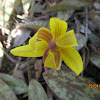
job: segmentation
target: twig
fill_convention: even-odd
[[[4,47],[6,47],[5,34],[5,30],[4,29],[0,29],[2,30],[2,38]],[[5,26],[5,6],[3,6],[3,12],[4,10],[3,15],[3,26]]]
[[[79,34],[80,32],[80,24],[79,20],[75,17],[75,21],[76,27],[76,33]]]
[[[3,30],[8,31],[10,30],[5,27],[0,25],[0,29],[5,29]]]
[[[6,2],[6,0],[2,0],[2,4],[0,8],[1,10],[2,6],[3,8]]]
[[[85,66],[85,59],[86,61],[85,52],[86,54],[85,48],[81,49],[84,50],[82,52],[83,64],[83,68],[84,66],[83,70],[84,70]],[[83,72],[81,74],[82,78],[83,76]]]
[[[32,21],[34,14],[34,10],[35,0],[33,0],[31,4],[30,14],[30,18]]]
[[[5,35],[5,30],[4,29],[0,29],[2,30],[2,39],[4,47],[6,47]]]
[[[87,41],[88,39],[88,7],[86,5],[85,10],[85,17],[86,21],[85,28],[85,36]],[[85,62],[86,64],[85,60],[86,62],[86,58],[84,54],[83,61],[84,65],[83,63],[84,66],[82,67],[85,67]],[[81,74],[82,78],[83,76],[83,71]],[[86,45],[84,46],[87,46],[87,42]],[[84,69],[84,68],[83,68],[83,69]]]
[[[14,70],[14,71],[18,70],[19,65],[21,60],[21,57],[19,57],[18,60],[20,62],[16,63]]]
[[[28,75],[29,83],[31,80],[31,73],[29,61],[29,58],[27,58],[28,70]]]
[[[80,12],[73,14],[73,16],[80,15],[85,15],[85,12]],[[95,14],[100,14],[100,11],[95,11]],[[91,11],[89,12],[88,13],[88,14],[92,12]]]
[[[86,22],[85,35],[87,41],[88,38],[88,7],[86,5],[85,10],[85,14]]]
[[[15,64],[19,62],[15,60],[10,56],[8,55],[4,49],[0,46],[0,47],[3,51],[6,56],[14,63],[15,63]]]

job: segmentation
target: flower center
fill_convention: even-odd
[[[49,45],[50,49],[53,49],[57,47],[55,40],[53,43],[52,41]]]
[[[57,46],[55,41],[53,42],[51,42],[45,51],[43,57],[43,64],[45,62],[46,56],[49,50],[51,49],[51,50],[56,48]]]

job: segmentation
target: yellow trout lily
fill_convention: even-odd
[[[54,17],[50,19],[50,30],[44,27],[40,28],[34,36],[29,40],[29,44],[27,45],[18,47],[11,50],[11,53],[16,56],[31,57],[39,57],[43,56],[44,67],[52,68],[58,70],[59,70],[61,66],[62,60],[63,58],[63,60],[68,67],[76,73],[76,75],[78,75],[82,72],[83,68],[83,63],[80,54],[73,48],[71,47],[75,46],[79,46],[78,45],[75,35],[74,30],[69,30],[71,31],[66,32],[68,26],[66,22]]]

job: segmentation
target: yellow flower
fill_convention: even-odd
[[[66,22],[61,20],[57,18],[51,18],[50,21],[50,30],[44,27],[40,28],[36,34],[29,40],[29,44],[27,45],[18,47],[11,50],[11,53],[16,56],[31,57],[38,57],[43,56],[43,60],[44,64],[45,67],[52,68],[58,70],[59,70],[61,66],[62,60],[63,58],[63,60],[68,67],[76,73],[76,75],[78,75],[82,72],[83,68],[83,65],[81,57],[79,53],[73,48],[71,47],[76,46],[78,46],[76,38],[74,32],[74,30],[69,30],[71,31],[66,32],[68,26]]]

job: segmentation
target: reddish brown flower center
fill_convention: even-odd
[[[49,45],[50,49],[53,49],[57,47],[55,40],[53,43],[52,41]]]
[[[45,62],[46,57],[49,50],[52,49],[50,50],[57,48],[56,42],[54,41],[55,42],[51,42],[45,51],[43,57],[43,62]]]

